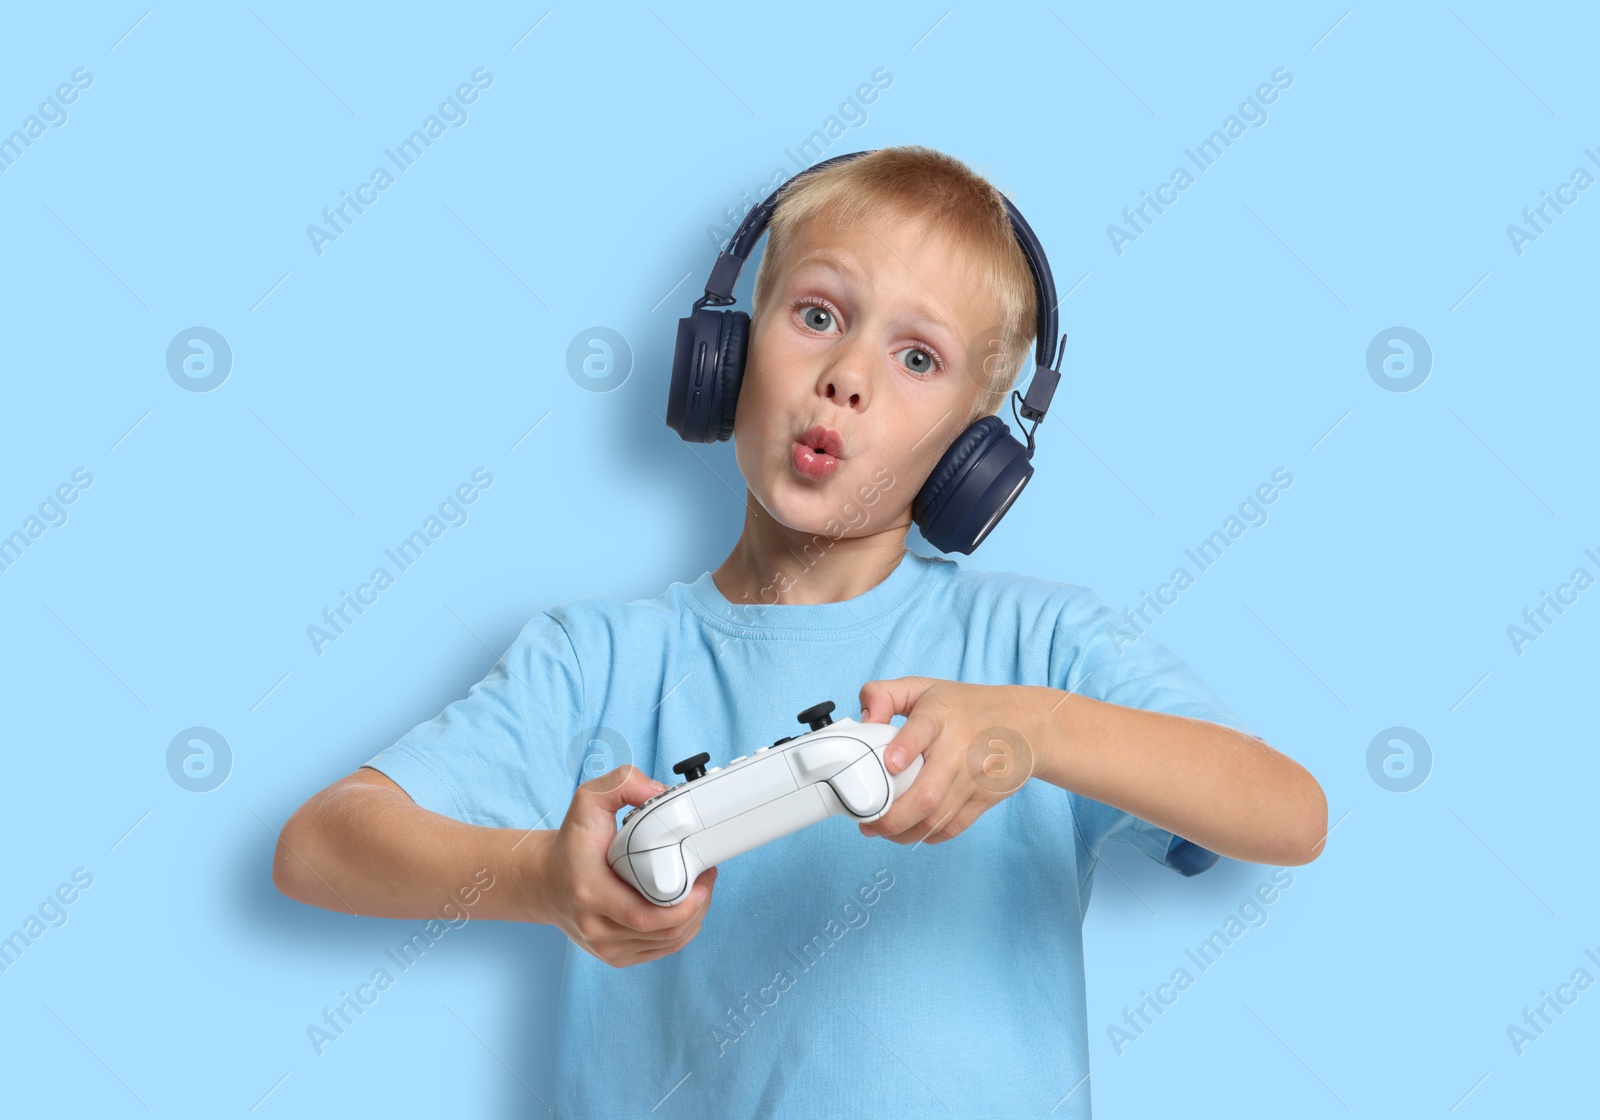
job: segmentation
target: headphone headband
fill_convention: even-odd
[[[1035,373],[1022,405],[1022,416],[1042,423],[1059,380],[1059,362],[1064,350],[1065,336],[1057,343],[1058,319],[1054,280],[1041,244],[1015,205],[1001,193],[1014,233],[1027,260],[1033,280],[1038,312]],[[768,195],[747,213],[725,249],[720,252],[705,286],[705,294],[692,305],[697,312],[703,306],[726,306],[735,302],[732,292],[743,265],[770,221],[784,191],[791,183],[812,172],[868,154],[872,149],[830,157],[802,170]]]

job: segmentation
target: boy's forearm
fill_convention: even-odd
[[[1251,862],[1290,865],[1307,863],[1320,853],[1327,829],[1326,799],[1319,784],[1302,766],[1253,737],[1211,722],[1117,705],[1050,688],[1026,686],[1023,707],[1032,715],[1036,777],[1123,810],[1219,854]]]
[[[345,779],[325,789],[301,807],[280,832],[272,876],[281,891],[302,902],[348,913],[389,918],[444,918],[447,903],[457,917],[545,922],[540,885],[543,855],[554,831],[478,827],[421,809],[403,793]]]

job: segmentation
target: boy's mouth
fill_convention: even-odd
[[[792,445],[792,460],[797,470],[809,478],[819,481],[829,476],[839,468],[843,452],[842,441],[836,430],[820,425],[814,425],[800,436]]]

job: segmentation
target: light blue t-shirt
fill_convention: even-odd
[[[1089,1063],[1081,925],[1101,844],[1117,837],[1186,875],[1211,867],[1217,856],[1123,811],[1033,778],[951,841],[914,847],[860,834],[851,818],[834,817],[724,863],[701,931],[681,952],[618,970],[568,943],[560,1005],[555,1114],[563,1120],[728,1116],[812,1120],[818,1116],[1012,1118],[1089,1116]],[[1044,685],[1115,703],[1217,722],[1251,733],[1189,667],[1148,636],[1120,645],[1110,629],[1122,620],[1088,589],[1012,573],[983,572],[908,551],[884,581],[850,601],[807,605],[731,604],[707,573],[649,600],[575,599],[533,617],[483,682],[370,761],[425,808],[475,825],[559,828],[577,785],[628,761],[670,786],[673,763],[705,750],[716,766],[806,728],[795,721],[800,710],[833,699],[836,718],[859,718],[859,688],[869,680],[914,675],[973,683]]]

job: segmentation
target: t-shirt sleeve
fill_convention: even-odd
[[[1196,672],[1146,632],[1141,634],[1088,589],[1077,589],[1064,603],[1054,628],[1050,672],[1054,687],[1123,706],[1161,712],[1217,723],[1253,736],[1254,732],[1225,705]],[[1088,864],[1108,839],[1125,839],[1148,856],[1188,877],[1217,864],[1219,855],[1125,811],[1068,791],[1081,855]]]
[[[578,763],[568,764],[583,717],[583,678],[574,647],[561,623],[548,610],[531,619],[485,677],[438,715],[406,732],[400,739],[365,763],[397,782],[421,807],[469,823],[493,827],[558,828],[578,784]]]

